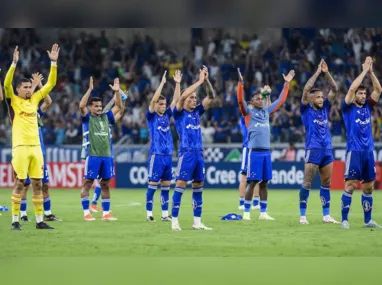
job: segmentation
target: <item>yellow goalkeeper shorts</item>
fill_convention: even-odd
[[[38,146],[18,146],[12,149],[12,165],[16,175],[17,179],[26,179],[28,175],[33,179],[43,179],[44,165],[43,156],[41,146],[37,145]]]

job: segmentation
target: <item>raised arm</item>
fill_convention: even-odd
[[[380,83],[378,79],[373,71],[373,63],[371,62],[369,71],[370,77],[372,81],[373,86],[373,90],[371,94],[371,97],[374,102],[378,102],[381,94],[382,90]]]
[[[323,60],[322,59],[320,63],[318,66],[316,73],[309,79],[304,88],[303,91],[302,99],[301,100],[302,104],[306,105],[307,104],[310,102],[310,91],[313,87],[322,70],[322,64]]]
[[[328,69],[328,67],[325,61],[323,59],[321,65],[322,71],[324,74],[325,78],[328,82],[330,87],[330,91],[328,95],[328,99],[332,105],[334,103],[339,93],[339,89],[335,81],[331,75]]]
[[[115,104],[112,110],[114,116],[121,111],[122,107],[123,109],[121,95],[120,91],[119,78],[115,78],[114,81],[114,85],[112,86],[110,86],[115,93],[114,97],[115,99]]]
[[[3,94],[1,80],[0,82],[0,104],[2,102],[4,98]]]
[[[216,96],[215,92],[211,83],[209,80],[209,75],[208,70],[206,66],[203,66],[203,70],[205,73],[205,78],[204,85],[205,83],[207,97],[204,98],[202,102],[202,104],[205,110],[207,110],[210,106],[213,100]]]
[[[149,106],[149,110],[152,114],[154,112],[155,108],[155,102],[156,104],[160,96],[165,83],[166,83],[166,79],[167,69],[163,74],[161,82],[154,94],[154,95],[151,100]]]
[[[204,82],[205,78],[205,74],[202,70],[198,70],[200,71],[199,78],[199,80],[195,83],[187,88],[182,94],[179,99],[179,100],[176,105],[176,109],[180,112],[183,108],[184,102],[193,92],[195,92],[198,87]]]
[[[119,112],[114,115],[115,120],[116,122],[120,120],[122,117],[124,113],[125,105],[125,101],[122,101],[122,108]]]
[[[107,112],[107,111],[112,109],[115,103],[115,94],[112,99],[107,103],[105,107],[104,107],[102,112],[104,113]],[[128,91],[126,89],[125,93],[122,89],[119,89],[119,91],[121,95],[121,98],[124,106],[124,101],[127,100],[128,96],[127,95]]]
[[[275,112],[276,111],[281,108],[281,107],[284,103],[286,100],[288,94],[289,88],[289,84],[295,75],[295,74],[294,70],[291,70],[286,77],[283,73],[283,76],[285,81],[284,86],[277,100],[271,104],[268,108],[269,113]]]
[[[87,91],[81,99],[79,106],[80,112],[82,116],[84,116],[88,113],[87,106],[87,105],[89,98],[94,86],[93,85],[93,79],[94,78],[90,77],[89,82],[89,87]]]
[[[41,98],[42,99],[46,97],[52,90],[55,87],[57,79],[57,61],[59,54],[60,49],[58,45],[59,44],[54,44],[52,47],[51,51],[47,51],[50,59],[51,61],[51,65],[49,74],[48,79],[45,85],[42,86],[38,93],[40,94]]]
[[[48,110],[52,103],[52,100],[50,96],[49,97],[49,93],[44,99],[43,103],[40,107],[40,108],[44,113]]]
[[[180,85],[182,77],[182,74],[180,70],[176,70],[175,74],[173,77],[173,78],[175,82],[175,88],[172,102],[170,106],[171,110],[173,110],[174,109],[176,105],[179,100],[181,92],[181,88]]]
[[[362,65],[362,71],[360,75],[354,80],[349,89],[345,97],[345,103],[347,104],[351,104],[354,100],[356,91],[361,84],[364,78],[368,72],[370,68],[371,62],[372,62],[371,57],[367,57]]]
[[[19,59],[19,55],[18,46],[16,46],[16,47],[13,54],[13,60],[11,65],[6,75],[4,82],[4,86],[5,96],[6,98],[10,98],[15,95],[14,92],[14,90],[12,84],[14,72],[16,68],[17,63]]]
[[[244,81],[239,68],[237,68],[239,79],[237,89],[237,97],[238,101],[239,109],[243,117],[250,113],[249,109],[246,102],[245,103],[244,92]]]

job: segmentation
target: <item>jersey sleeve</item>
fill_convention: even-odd
[[[309,103],[305,104],[304,105],[301,101],[300,107],[300,111],[302,115],[303,114],[308,111],[309,107],[310,107]]]
[[[37,99],[36,101],[38,102],[45,98],[53,89],[55,87],[57,79],[57,64],[52,62],[51,65],[49,74],[48,79],[45,85],[38,91],[32,95],[32,99],[33,97],[33,96]]]
[[[199,112],[199,116],[200,115],[204,114],[205,110],[204,106],[202,105],[204,104],[200,104],[196,106],[196,110]]]
[[[45,115],[45,113],[40,109],[42,108],[38,108],[38,113],[40,116],[41,117]]]
[[[182,111],[177,111],[179,110],[175,107],[173,111],[173,113],[174,119],[178,118],[182,116],[184,112],[184,109],[180,110]]]
[[[81,116],[81,119],[83,123],[89,122],[90,114],[91,113],[87,113],[85,116]]]
[[[116,124],[115,123],[115,118],[112,111],[110,110],[105,113],[108,118],[109,123],[112,125]]]
[[[349,111],[353,103],[347,104],[345,100],[342,102],[342,104],[341,109],[343,113],[345,113]]]
[[[173,110],[172,112],[171,107],[168,107],[165,113],[166,117],[167,115],[169,119],[170,118],[173,116]]]
[[[151,111],[147,110],[146,114],[146,118],[149,122],[150,121],[154,118],[155,113],[153,112],[149,112]]]
[[[4,82],[4,83],[5,98],[9,98],[11,99],[14,95],[15,97],[14,90],[12,84],[14,74],[16,66],[12,64],[7,73]]]

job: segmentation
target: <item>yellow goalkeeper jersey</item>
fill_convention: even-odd
[[[5,78],[4,84],[5,96],[9,103],[10,110],[9,110],[12,123],[12,147],[40,145],[39,133],[38,128],[37,112],[40,101],[46,97],[55,86],[57,78],[57,64],[52,62],[47,83],[39,90],[37,92],[33,93],[30,99],[24,99],[15,95],[12,85],[13,76],[16,67],[13,64],[8,71]]]

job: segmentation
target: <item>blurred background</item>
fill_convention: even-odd
[[[266,84],[272,87],[272,101],[278,97],[283,85],[283,74],[294,68],[296,72],[286,104],[271,117],[272,155],[273,160],[302,161],[304,156],[303,144],[305,135],[299,110],[303,86],[316,69],[321,58],[325,59],[340,89],[340,94],[330,113],[330,122],[336,159],[344,160],[345,132],[340,110],[340,105],[351,83],[360,72],[361,63],[366,56],[373,56],[375,73],[381,79],[382,57],[382,28],[301,29],[281,28],[230,28],[218,29],[200,28],[92,29],[58,29],[0,29],[0,64],[2,81],[11,62],[14,46],[19,45],[20,59],[15,77],[30,77],[32,72],[42,72],[47,80],[49,69],[49,59],[46,51],[55,41],[61,46],[57,86],[51,94],[53,104],[44,120],[44,143],[51,147],[48,153],[48,161],[64,161],[76,159],[82,138],[81,121],[78,107],[80,98],[87,91],[89,76],[95,77],[95,89],[91,95],[103,98],[104,105],[113,97],[109,85],[115,77],[119,77],[122,89],[129,91],[129,97],[123,119],[113,128],[113,139],[116,146],[116,162],[146,162],[149,143],[149,136],[145,116],[148,104],[160,82],[163,72],[167,69],[167,82],[162,93],[170,101],[173,95],[174,83],[172,76],[177,68],[183,72],[182,89],[196,81],[199,69],[203,64],[208,66],[211,80],[216,90],[217,96],[212,107],[203,117],[202,135],[206,149],[205,154],[207,162],[240,161],[242,136],[239,123],[240,119],[236,96],[237,80],[237,68],[241,69],[245,79],[246,100],[258,89]],[[0,107],[0,145],[9,150],[11,133],[6,106],[4,102]],[[375,142],[381,141],[382,115],[382,105],[378,103],[373,112],[373,135]],[[329,86],[322,75],[316,82],[316,87],[329,91]],[[175,147],[178,143],[178,137],[173,123],[172,130]],[[0,157],[2,162],[9,161],[9,151]],[[371,82],[367,76],[364,82],[371,93]],[[200,99],[206,95],[201,87],[197,94]],[[376,155],[379,160],[380,147],[377,142]]]

